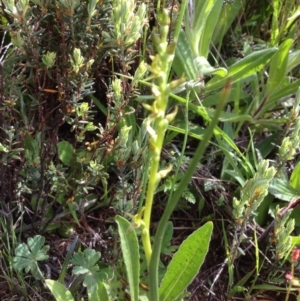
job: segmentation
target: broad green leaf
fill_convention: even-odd
[[[288,59],[287,67],[286,69],[286,73],[288,73],[298,66],[299,66],[300,62],[300,49],[298,49],[289,54]]]
[[[223,6],[223,0],[215,0],[215,2],[212,9],[211,9],[207,18],[205,24],[201,33],[200,40],[198,46],[198,55],[202,56],[206,58],[208,57],[210,46],[211,48],[211,42],[212,38],[215,28],[219,21],[219,18],[221,10]],[[199,2],[203,2],[201,1],[196,1]]]
[[[212,40],[212,42],[216,45],[217,45],[222,42],[223,38],[225,34],[228,30],[232,23],[236,18],[242,7],[244,7],[245,3],[246,0],[233,0],[229,2],[231,3],[224,3],[223,7],[218,19],[218,22],[215,28],[214,33]]]
[[[186,30],[188,40],[194,55],[199,57],[200,53],[198,51],[200,43],[200,40],[203,36],[203,34],[208,17],[210,13],[214,7],[215,3],[220,0],[204,0],[200,1],[192,1],[189,3],[191,7],[187,9],[187,13],[185,32]]]
[[[236,169],[234,170],[229,169],[225,168],[222,168],[221,179],[229,179],[225,176],[228,175],[242,186],[245,184],[246,180],[243,175],[240,169],[235,167],[236,163],[232,160],[229,152],[224,152],[226,156],[224,162],[223,166],[226,167],[227,167],[228,163],[234,168]]]
[[[222,88],[227,82],[230,77],[232,83],[236,82],[243,79],[260,70],[266,65],[273,55],[277,52],[277,48],[270,48],[268,49],[261,50],[253,53],[240,60],[236,63],[229,67],[227,76],[225,78],[215,77],[206,84],[205,88],[205,92],[210,92],[217,89]]]
[[[255,220],[259,226],[265,226],[267,219],[269,209],[274,199],[274,196],[270,194],[268,194],[261,203],[257,210],[257,217],[256,215]]]
[[[227,74],[227,70],[224,68],[216,68],[212,67],[205,57],[201,56],[199,56],[194,60],[194,64],[196,67],[199,73],[200,74],[207,75],[214,74],[212,75],[217,75],[221,77],[225,77]]]
[[[220,121],[223,122],[242,122],[240,121],[246,122],[244,121],[250,122],[254,122],[253,118],[249,115],[245,114],[237,114],[230,112],[222,112],[220,116]],[[206,110],[211,118],[214,114],[215,112],[215,109],[210,109],[210,108]]]
[[[267,95],[270,95],[277,90],[280,89],[281,84],[286,74],[286,72],[289,54],[290,49],[293,43],[293,39],[286,39],[280,46],[278,50],[274,56],[272,58],[270,62],[270,68],[266,91]]]
[[[126,268],[130,291],[131,301],[138,301],[139,291],[139,268],[140,264],[139,257],[139,250],[137,238],[135,231],[131,229],[131,224],[124,218],[120,216],[116,216],[116,221],[118,225],[118,229],[120,237],[121,243],[122,252]]]
[[[290,181],[290,185],[294,188],[300,193],[300,162],[298,162],[291,175]]]
[[[293,24],[294,24],[295,20],[299,18],[300,14],[300,6],[298,6],[297,10],[294,12],[292,16],[287,19],[288,21],[285,26],[284,30],[287,31],[288,31]]]
[[[290,215],[290,218],[295,220],[295,225],[296,227],[300,227],[300,218],[299,220],[300,212],[300,207],[297,207],[293,209]]]
[[[183,75],[189,80],[193,80],[197,78],[198,77],[197,70],[195,67],[194,62],[194,57],[185,35],[184,31],[181,31],[178,38],[177,45],[176,43],[175,56],[172,65],[172,67],[175,72],[179,77]]]
[[[256,148],[260,153],[263,159],[265,159],[272,151],[275,148],[276,142],[278,138],[277,134],[273,134],[263,139],[263,141],[256,146]]]
[[[170,301],[174,300],[183,293],[186,288],[197,274],[204,260],[209,248],[209,245],[213,228],[213,222],[208,222],[189,236],[181,245],[173,257],[168,267],[159,289],[160,301]]]
[[[50,279],[46,279],[45,282],[47,286],[51,292],[53,296],[54,296],[56,301],[74,301],[74,299],[69,290],[62,284],[56,281]]]
[[[300,193],[287,182],[286,180],[278,178],[274,178],[270,184],[269,188],[269,192],[275,196],[277,198],[283,201],[288,201],[288,202],[296,199],[300,197]]]
[[[272,94],[268,100],[268,103],[275,103],[279,100],[283,98],[296,93],[300,85],[300,80],[296,80],[298,81],[293,82],[282,88],[276,92]]]
[[[300,236],[291,236],[294,247],[295,246],[299,248],[300,248]]]
[[[74,155],[73,146],[67,141],[60,141],[57,146],[58,148],[58,154],[59,158],[65,165],[70,166],[72,165],[73,161],[73,153]]]

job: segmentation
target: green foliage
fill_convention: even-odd
[[[82,252],[79,252],[74,254],[71,260],[73,267],[72,273],[75,275],[83,275],[83,284],[87,289],[90,297],[89,300],[98,300],[102,294],[102,296],[108,295],[105,288],[102,283],[102,281],[107,280],[107,274],[99,269],[98,265],[101,254],[92,249],[86,249]],[[44,281],[44,277],[38,266],[38,261],[42,261],[47,259],[50,257],[46,254],[50,247],[48,246],[44,246],[45,238],[39,235],[37,235],[32,238],[28,238],[27,243],[20,244],[15,251],[16,255],[13,260],[13,268],[19,272],[24,268],[26,273],[31,272],[34,277]],[[56,300],[75,300],[68,289],[64,285],[57,281],[47,279],[45,281],[48,287],[53,294]]]
[[[55,298],[56,301],[73,301],[75,300],[70,291],[62,284],[56,281],[48,279],[46,279],[45,282],[47,286]],[[99,282],[98,282],[97,286],[98,286],[97,290],[96,290],[92,293],[88,294],[89,298],[87,299],[90,301],[108,301],[110,300],[107,293],[106,289],[103,283]]]
[[[210,239],[213,229],[213,225],[210,221],[190,235],[180,246],[169,265],[166,273],[159,289],[159,296],[160,300],[176,300],[184,291],[196,275],[200,268],[204,260],[209,248]]]
[[[43,275],[40,270],[37,262],[45,260],[50,257],[46,254],[50,247],[48,246],[44,246],[45,238],[39,235],[37,235],[32,238],[28,238],[27,244],[23,243],[17,246],[15,250],[15,256],[13,262],[13,266],[15,270],[20,271],[24,268],[26,273],[31,272],[33,276],[39,279],[43,279]]]
[[[165,255],[169,255],[174,252],[178,249],[177,246],[171,246],[171,240],[173,237],[173,223],[170,221],[169,221],[166,226],[166,230],[165,232],[162,240],[161,253]]]
[[[290,185],[295,189],[300,192],[300,162],[298,162],[293,171],[290,178]]]
[[[74,301],[74,299],[69,290],[62,284],[56,281],[50,279],[46,279],[45,282],[47,286],[57,301]]]
[[[120,216],[116,216],[116,220],[118,227],[121,242],[122,252],[124,257],[124,261],[126,268],[128,280],[130,288],[130,292],[131,300],[137,301],[139,297],[139,274],[140,266],[139,251],[138,242],[135,231],[131,227],[130,223],[127,220]]]
[[[175,177],[173,176],[171,176],[167,178],[163,186],[164,193],[165,192],[170,192],[174,190],[178,187],[179,183],[175,183]],[[182,198],[186,201],[190,203],[195,204],[196,202],[194,194],[191,191],[191,187],[187,187],[183,192],[182,190]]]
[[[281,260],[279,259],[285,258],[289,255],[293,247],[292,242],[291,234],[294,229],[295,222],[294,219],[289,219],[290,215],[290,211],[285,214],[281,216],[279,207],[276,207],[275,216],[275,220],[274,231],[275,241],[274,241],[276,248],[276,260]]]
[[[73,147],[68,141],[60,141],[57,146],[58,148],[58,155],[61,161],[67,166],[71,166],[73,162],[73,156],[74,152]]]
[[[85,249],[83,252],[75,253],[71,261],[74,266],[72,272],[75,275],[80,275],[80,274],[84,275],[83,285],[87,288],[90,294],[94,293],[98,288],[98,283],[106,279],[107,277],[106,273],[102,272],[97,264],[101,256],[101,254],[92,249]]]
[[[225,241],[226,258],[210,289],[227,263],[229,275],[229,295],[244,294],[247,299],[257,289],[282,289],[275,286],[256,285],[260,275],[269,271],[267,260],[261,262],[259,257],[269,245],[265,256],[274,255],[276,265],[283,265],[292,248],[299,240],[299,208],[295,208],[300,195],[299,180],[299,164],[294,163],[300,141],[299,105],[300,97],[298,27],[299,8],[296,1],[264,1],[257,7],[257,1],[232,0],[176,1],[169,5],[165,1],[154,3],[121,0],[81,1],[3,0],[0,6],[1,28],[8,33],[11,43],[0,45],[0,187],[1,193],[0,223],[7,238],[4,260],[7,272],[4,279],[18,279],[26,289],[22,272],[31,273],[35,281],[45,280],[38,263],[48,258],[44,237],[36,236],[17,246],[16,233],[32,228],[69,237],[72,233],[86,231],[98,238],[98,219],[102,219],[99,228],[107,227],[115,213],[118,230],[112,225],[109,230],[108,248],[101,252],[88,248],[73,254],[77,246],[77,237],[68,250],[58,282],[47,278],[46,283],[56,300],[74,300],[86,297],[90,300],[126,300],[129,294],[132,300],[171,300],[184,298],[186,287],[196,275],[209,249],[213,225],[209,222],[193,233],[179,246],[172,245],[177,220],[169,221],[173,212],[182,213],[181,209],[198,208],[202,221],[192,221],[194,227],[214,217],[214,225],[226,220],[220,241]],[[237,280],[239,265],[236,259],[252,250],[250,243],[255,246],[255,270],[246,271],[245,277]],[[268,239],[261,245],[257,223],[263,227],[270,223],[274,226]],[[63,285],[71,262],[76,280],[68,289]],[[151,218],[158,206],[159,214],[154,228]],[[78,293],[81,284],[87,288],[87,297]],[[169,256],[177,250],[167,268],[164,255]],[[99,260],[111,262],[110,269]],[[142,290],[143,285],[149,285],[149,293]],[[119,215],[132,217],[131,223]],[[14,257],[12,268],[8,258]],[[142,239],[142,247],[137,238],[139,234]]]
[[[255,174],[253,178],[247,181],[241,192],[241,200],[233,199],[233,215],[236,221],[242,224],[246,218],[246,220],[252,217],[255,213],[257,209],[260,205],[264,198],[268,193],[269,184],[273,178],[276,172],[275,167],[269,167],[269,161],[261,161],[258,166],[257,172]]]

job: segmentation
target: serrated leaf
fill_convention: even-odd
[[[29,251],[28,246],[24,243],[21,244],[16,247],[16,248],[15,252],[16,256],[25,257],[30,256],[31,252]]]
[[[72,273],[76,275],[81,274],[85,274],[89,272],[89,269],[85,268],[81,266],[77,266],[72,269]]]
[[[79,266],[79,267],[88,269],[93,268],[96,263],[98,262],[101,257],[101,253],[99,252],[97,252],[93,249],[85,249],[84,252],[81,252],[75,253],[72,259],[72,263],[75,265]]]
[[[15,252],[16,256],[13,259],[13,267],[18,271],[24,269],[27,274],[30,270],[35,278],[39,278],[39,279],[43,277],[41,272],[38,267],[37,261],[41,261],[49,258],[49,256],[45,253],[49,250],[49,246],[43,246],[44,242],[45,242],[45,238],[39,235],[37,235],[32,238],[28,238],[27,244],[23,243],[17,246]]]
[[[22,258],[20,261],[20,258],[14,258],[14,260],[13,267],[18,271],[22,271],[20,270],[24,269],[27,271],[25,272],[29,272],[30,269],[32,265],[32,260],[27,258]]]
[[[50,247],[48,246],[43,246],[45,242],[45,238],[43,236],[37,235],[33,238],[28,238],[27,242],[30,249],[35,260],[43,260],[48,259],[49,256],[47,255],[46,254]]]
[[[131,224],[124,218],[120,216],[116,216],[116,221],[118,225],[118,229],[121,241],[122,252],[126,268],[127,276],[129,284],[131,300],[138,301],[139,293],[139,269],[140,264],[139,257],[139,250],[137,238],[136,234],[134,230],[128,230],[131,229]]]
[[[196,200],[195,201],[195,196],[190,191],[186,190],[184,190],[182,195],[183,197],[184,198],[189,202],[193,204],[195,204]]]
[[[173,257],[168,267],[159,289],[160,301],[172,301],[177,299],[184,291],[197,274],[204,260],[209,248],[209,245],[213,228],[213,222],[208,222],[189,236],[181,245]]]
[[[98,288],[98,283],[107,279],[107,274],[99,270],[99,266],[97,264],[101,256],[100,252],[97,252],[93,249],[87,249],[82,252],[75,253],[71,261],[74,265],[72,272],[74,275],[81,274],[85,275],[83,283],[87,289],[89,294],[93,294]]]
[[[92,294],[96,291],[98,290],[98,283],[100,283],[102,281],[106,280],[107,276],[106,274],[100,271],[95,271],[92,273],[88,273],[85,277],[83,283],[84,286],[87,287],[89,293]]]

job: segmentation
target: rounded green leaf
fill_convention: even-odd
[[[59,158],[65,165],[70,166],[72,165],[73,159],[73,146],[67,141],[62,141],[58,143],[58,154]]]

